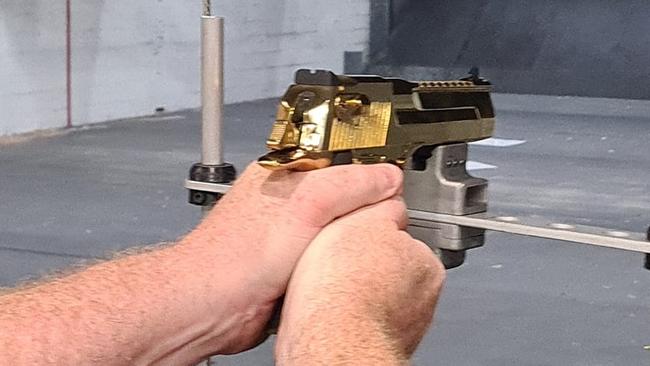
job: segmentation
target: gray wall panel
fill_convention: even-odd
[[[494,81],[499,91],[509,92],[649,99],[650,95],[648,67],[650,60],[650,2],[639,0],[622,1],[588,0],[567,1],[553,0],[540,1],[490,0],[395,0],[391,6],[390,30],[384,35],[387,39],[387,57],[372,64],[371,69],[421,78],[462,75],[470,66],[480,66],[486,75]]]

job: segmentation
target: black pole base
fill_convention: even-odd
[[[646,254],[645,259],[645,263],[644,267],[649,270],[650,270],[650,254]],[[650,243],[650,225],[647,230],[646,237],[647,241],[649,241]]]
[[[208,165],[197,163],[190,168],[189,179],[193,181],[208,183],[214,183],[225,184],[232,183],[236,178],[236,171],[233,165],[228,163],[217,165]],[[223,195],[219,193],[196,190],[189,189],[189,199],[188,200],[190,204],[201,206],[210,206],[215,204]]]

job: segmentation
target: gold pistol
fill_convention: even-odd
[[[422,148],[446,144],[476,141],[492,136],[495,123],[494,112],[490,93],[492,84],[478,76],[478,69],[472,69],[469,76],[458,80],[446,81],[425,81],[413,82],[400,79],[366,75],[337,75],[331,71],[301,69],[296,72],[295,83],[290,86],[279,103],[276,118],[266,144],[270,151],[259,159],[258,163],[267,168],[277,170],[287,169],[304,171],[322,168],[332,165],[355,163],[365,164],[387,162],[401,166]]]

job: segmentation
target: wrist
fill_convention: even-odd
[[[245,253],[240,242],[231,240],[225,235],[221,235],[216,230],[210,233],[196,231],[191,233],[174,247],[175,257],[180,258],[191,266],[192,270],[186,274],[192,278],[178,283],[195,283],[194,298],[188,305],[192,309],[198,302],[206,305],[201,307],[202,313],[195,318],[199,321],[210,319],[215,321],[212,327],[210,336],[217,347],[211,351],[223,354],[235,353],[250,347],[259,341],[275,303],[275,298],[256,286],[260,282],[250,260],[251,253]]]
[[[281,328],[276,342],[275,355],[277,365],[284,366],[314,364],[327,364],[382,365],[408,365],[408,357],[396,347],[397,341],[390,338],[379,323],[369,320],[361,320],[350,314],[335,313],[334,316],[339,318],[329,318],[322,321],[308,322],[301,322],[289,326],[294,329]],[[283,318],[283,323],[288,323]]]
[[[408,365],[408,357],[400,346],[400,339],[395,338],[395,333],[390,331],[384,320],[383,310],[376,306],[370,306],[353,295],[346,295],[343,290],[340,296],[332,295],[328,296],[320,292],[311,294],[303,293],[300,298],[293,296],[286,300],[275,349],[276,361],[278,365],[336,364],[342,361],[347,364],[370,365],[378,364],[387,365]],[[318,303],[307,299],[319,298]]]

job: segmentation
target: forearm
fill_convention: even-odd
[[[283,323],[288,325],[280,330],[276,347],[276,361],[279,366],[302,365],[409,365],[408,357],[398,350],[397,343],[385,328],[381,321],[365,308],[349,304],[337,307],[337,302],[330,302],[322,298],[322,307],[305,312],[306,316],[296,319],[283,319]]]
[[[212,352],[229,348],[228,343],[249,319],[256,316],[256,309],[242,307],[243,301],[218,301],[214,299],[236,299],[235,287],[218,279],[228,276],[233,277],[228,263],[219,263],[212,253],[221,249],[218,242],[208,251],[190,241],[185,243],[96,265],[78,273],[38,286],[0,297],[0,349],[0,364],[22,365],[38,363],[53,364],[90,364],[99,363],[107,365],[168,364],[180,365],[191,363]],[[206,253],[195,253],[202,250]]]

